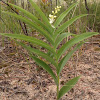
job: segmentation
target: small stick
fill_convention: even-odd
[[[27,32],[26,29],[25,24],[23,28],[23,26],[20,20],[19,19],[19,23],[25,35],[27,35],[26,32]],[[12,12],[13,11],[18,15],[20,14],[15,10],[7,3],[2,0],[1,0],[4,4],[11,8]],[[25,28],[24,29],[24,27],[25,27]]]

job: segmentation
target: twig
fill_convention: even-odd
[[[7,3],[2,0],[1,0],[4,4],[11,8],[12,12],[13,11],[18,15],[20,14],[15,10]],[[27,33],[26,29],[27,31],[26,27],[24,25],[24,28],[20,20],[18,20],[21,27],[25,35],[26,35],[26,31]]]
[[[88,13],[89,15],[89,9],[87,4],[87,0],[85,0],[85,6]]]

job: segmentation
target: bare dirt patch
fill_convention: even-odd
[[[35,62],[30,59],[26,51],[21,48],[18,50],[13,46],[9,43],[6,42],[6,44],[4,48],[0,51],[0,100],[56,100],[56,87],[53,80],[52,79],[48,74],[48,73],[35,64]],[[99,100],[100,96],[100,51],[94,49],[96,48],[100,48],[98,44],[85,44],[82,50],[76,52],[76,53],[70,60],[66,65],[61,75],[61,86],[68,80],[76,76],[81,75],[81,77],[76,86],[64,96],[63,97],[61,100]]]

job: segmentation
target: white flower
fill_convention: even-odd
[[[54,14],[54,11],[51,12]]]
[[[59,11],[60,11],[61,6],[57,6],[55,9],[55,11],[52,11],[52,14],[49,14],[49,22],[53,28],[55,28],[52,24],[55,20],[57,16],[55,16],[58,12]]]
[[[54,16],[55,19],[57,16]]]
[[[54,16],[50,14],[49,13],[49,17],[52,18]]]
[[[57,11],[60,11],[61,6],[57,6],[55,9],[55,14],[59,12]]]
[[[61,7],[62,6],[57,6],[57,9],[60,9]]]
[[[55,14],[59,11],[55,10]]]
[[[58,7],[61,8],[61,6]]]
[[[51,25],[55,20],[55,18],[58,17],[50,14],[49,14],[49,19],[51,21],[49,21]]]
[[[49,22],[51,25],[54,21],[54,19],[48,19],[50,20]]]

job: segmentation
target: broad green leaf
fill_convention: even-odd
[[[51,75],[57,85],[57,80],[56,76],[50,67],[44,62],[38,58],[34,56],[31,55],[32,59],[34,59],[34,61],[44,69]]]
[[[65,43],[58,51],[57,55],[58,61],[59,59],[64,52],[72,46],[77,43],[84,40],[85,39],[86,39],[94,35],[100,34],[96,32],[85,32],[87,33],[83,33],[74,37],[74,38]]]
[[[53,41],[50,35],[44,30],[39,26],[28,19],[19,15],[13,13],[7,12],[2,11],[4,12],[2,13],[8,14],[24,22],[32,27],[34,27],[38,32],[39,30],[40,34],[44,35],[51,44],[53,44]]]
[[[59,65],[59,69],[57,73],[59,74],[57,75],[59,75],[65,65],[69,59],[70,59],[74,52],[80,48],[84,42],[82,42],[78,44],[74,49],[67,53],[68,54],[64,57],[63,58],[58,65]]]
[[[10,3],[8,4],[16,8],[25,14],[25,16],[26,16],[34,21],[39,25],[41,25],[45,30],[46,28],[46,32],[47,30],[49,34],[51,33],[52,35],[51,31],[52,30],[39,20],[38,19],[38,18],[33,15],[33,14],[22,8],[13,4]]]
[[[81,14],[83,15],[76,16],[71,19],[70,20],[66,22],[62,25],[59,27],[58,28],[55,32],[54,34],[54,38],[53,36],[54,40],[55,40],[58,35],[63,31],[70,25],[77,20],[82,17],[87,16],[87,14]]]
[[[53,29],[48,20],[48,19],[39,7],[36,3],[31,0],[29,0],[31,4],[40,15],[43,20],[47,26],[49,26],[52,31]]]
[[[57,47],[63,39],[71,35],[74,35],[71,33],[66,33],[68,32],[64,33],[61,33],[57,38],[55,42],[54,48],[58,48]]]
[[[79,75],[78,77],[76,77],[70,80],[60,89],[58,97],[58,100],[66,93],[74,87],[74,86],[78,81],[80,77]]]
[[[45,53],[37,49],[32,48],[29,46],[27,46],[22,43],[17,43],[19,44],[23,47],[30,52],[35,54],[44,58],[56,67],[57,67],[57,65],[54,60],[54,59],[49,56]]]
[[[78,3],[79,2],[72,4],[69,8],[60,15],[56,20],[54,24],[55,27],[57,27],[61,22],[64,18],[66,15],[67,17],[67,15]]]
[[[0,35],[12,38],[14,38],[26,41],[30,42],[34,44],[38,45],[47,49],[53,53],[54,53],[53,49],[49,46],[50,45],[40,40],[33,37],[28,36],[24,35],[14,34],[0,33]]]

